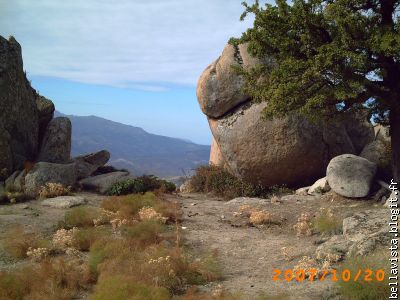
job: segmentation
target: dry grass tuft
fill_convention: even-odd
[[[10,254],[13,258],[18,260],[23,259],[28,257],[27,253],[30,249],[45,248],[49,248],[49,242],[43,238],[43,236],[30,232],[24,231],[23,226],[16,226],[7,232],[3,239],[3,245],[6,252]]]
[[[298,219],[297,223],[296,223],[293,227],[297,234],[297,236],[311,236],[313,233],[313,229],[312,231],[313,226],[310,214],[308,213],[302,213]]]

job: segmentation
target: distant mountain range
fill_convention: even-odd
[[[122,168],[127,169],[136,175],[150,174],[165,178],[184,176],[200,165],[208,164],[210,150],[210,146],[200,145],[194,143],[186,140],[151,134],[141,128],[123,124],[112,121],[95,116],[79,116],[65,115],[59,112],[55,112],[55,117],[61,116],[68,117],[72,123],[72,156],[93,152],[104,149],[111,153],[111,158],[109,164],[117,168]]]

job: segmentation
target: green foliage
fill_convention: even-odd
[[[80,206],[79,207],[75,207],[66,212],[65,214],[63,227],[69,228],[78,227],[89,227],[94,225],[93,221],[99,214],[99,212],[94,208],[92,207]]]
[[[316,231],[322,234],[325,234],[329,235],[334,234],[341,234],[343,231],[343,220],[335,216],[331,210],[329,209],[324,209],[313,219],[312,223],[315,230]]]
[[[202,166],[197,169],[195,175],[191,177],[190,182],[192,188],[194,192],[213,193],[213,194],[227,198],[244,197],[267,197],[274,194],[280,194],[290,192],[290,190],[283,186],[275,186],[268,188],[266,188],[260,185],[255,185],[244,181],[237,178],[226,171],[223,168],[215,166]]]
[[[176,186],[172,183],[165,180],[163,180],[151,175],[145,175],[134,179],[130,179],[123,181],[117,183],[112,186],[106,194],[116,196],[123,195],[140,193],[144,193],[149,191],[153,191],[158,189],[162,189],[167,192],[172,192],[176,190]]]
[[[387,122],[389,109],[399,108],[400,92],[398,88],[398,79],[400,75],[400,20],[396,12],[400,7],[400,1],[338,0],[337,1],[319,0],[297,0],[291,1],[277,0],[275,5],[268,4],[261,6],[257,0],[252,6],[244,2],[245,11],[241,17],[242,21],[248,14],[253,14],[255,18],[252,28],[248,29],[239,39],[230,39],[233,45],[248,42],[249,52],[267,63],[249,71],[241,70],[247,80],[245,90],[257,101],[269,101],[264,113],[268,117],[286,115],[290,112],[299,112],[314,118],[331,115],[351,109],[359,109],[363,105],[367,106],[371,114],[377,122]]]
[[[340,280],[336,282],[339,288],[341,294],[351,299],[358,300],[364,300],[387,299],[390,294],[390,288],[388,278],[390,273],[389,264],[389,258],[386,250],[382,250],[382,252],[378,252],[365,256],[350,257],[343,263],[338,271],[338,275],[345,269],[349,269],[353,278],[359,270],[365,270],[369,269],[374,272],[371,281],[366,281],[362,276],[358,281],[351,280],[347,282]],[[376,270],[385,270],[385,277],[383,281],[377,281],[375,275]]]
[[[128,239],[134,241],[134,243],[141,246],[145,246],[158,243],[160,240],[160,234],[165,231],[165,227],[159,222],[155,220],[146,220],[139,223],[133,226],[128,226],[122,229],[123,235]]]
[[[155,206],[158,200],[154,193],[147,193],[143,195],[138,194],[134,194],[125,196],[115,197],[111,197],[103,201],[101,206],[106,210],[114,212],[119,212],[120,215],[128,217],[129,216],[131,217],[136,215],[140,209],[146,206],[152,207]]]

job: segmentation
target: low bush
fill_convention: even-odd
[[[176,191],[176,186],[172,183],[165,180],[160,179],[154,176],[149,175],[145,175],[134,179],[129,179],[124,181],[118,182],[111,187],[108,191],[107,194],[111,196],[115,196],[126,195],[130,194],[143,193],[160,189],[162,189],[166,192],[170,193]]]
[[[16,226],[8,231],[3,238],[3,246],[5,251],[15,259],[19,260],[27,257],[27,253],[30,248],[46,248],[50,247],[50,242],[42,237],[43,236],[30,232],[25,231],[21,226]]]
[[[190,178],[190,185],[193,192],[210,193],[227,198],[244,197],[262,197],[266,198],[272,195],[291,192],[291,190],[284,186],[275,186],[268,188],[262,186],[249,183],[237,178],[222,168],[215,166],[204,166],[197,168],[196,173]]]
[[[76,298],[82,290],[86,289],[87,282],[84,279],[82,268],[76,261],[67,261],[61,258],[55,258],[42,261],[37,267],[28,266],[7,272],[0,272],[0,299],[18,300],[27,299],[38,300],[45,299],[64,300]]]
[[[152,207],[155,205],[158,200],[153,193],[147,193],[143,195],[134,195],[136,194],[131,195],[116,197],[112,197],[108,198],[102,202],[101,207],[106,210],[116,213],[119,212],[119,215],[128,217],[129,216],[134,217],[140,210],[140,209],[147,206]]]
[[[94,294],[89,297],[89,300],[119,299],[140,299],[163,300],[171,299],[171,296],[168,290],[162,287],[156,287],[136,282],[135,283],[135,278],[131,278],[127,276],[115,275],[100,280],[96,286]]]
[[[349,299],[360,300],[372,300],[387,299],[390,294],[390,288],[388,278],[390,273],[389,264],[389,256],[387,250],[381,250],[367,256],[358,256],[350,257],[345,260],[338,271],[339,275],[344,270],[349,270],[352,277],[349,281],[338,280],[336,283],[341,294]],[[365,273],[360,276],[359,280],[352,280],[359,270],[364,271],[368,269],[373,271],[372,276],[370,281],[364,280]],[[375,272],[379,270],[384,270],[385,276],[383,281],[376,280]]]
[[[72,246],[77,249],[81,251],[88,251],[95,242],[100,239],[104,236],[111,233],[110,232],[110,231],[105,228],[99,228],[90,227],[86,228],[82,228],[73,233],[73,237]]]
[[[82,206],[78,206],[80,207],[75,207],[66,212],[65,214],[63,227],[67,228],[80,227],[89,227],[94,225],[93,220],[97,218],[99,214],[98,210],[92,207]]]
[[[71,192],[71,187],[66,187],[63,185],[59,183],[47,183],[39,189],[39,193],[38,193],[40,198],[50,198],[69,195]]]
[[[329,235],[332,234],[338,234],[342,233],[342,225],[343,221],[334,215],[334,214],[331,209],[322,208],[318,215],[312,220],[313,227],[316,232]]]

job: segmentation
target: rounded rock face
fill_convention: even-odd
[[[327,168],[327,178],[329,185],[336,193],[345,197],[356,198],[366,197],[369,193],[373,180],[377,170],[377,165],[364,158],[350,154],[343,154],[332,159]]]
[[[200,106],[204,114],[211,118],[217,118],[222,116],[239,104],[244,102],[249,99],[249,96],[242,93],[241,89],[244,83],[244,78],[235,71],[232,66],[240,67],[241,65],[246,71],[256,66],[259,62],[257,59],[250,56],[247,51],[247,44],[238,45],[238,47],[228,44],[225,48],[221,56],[215,62],[208,66],[199,79],[197,87],[197,95]]]
[[[310,181],[320,177],[324,174],[328,163],[331,158],[342,153],[355,153],[351,139],[348,135],[344,125],[333,123],[312,123],[304,117],[293,114],[284,118],[275,118],[271,120],[262,119],[262,111],[267,103],[249,103],[228,116],[217,120],[209,119],[209,123],[214,137],[218,144],[229,170],[236,176],[256,184],[261,184],[265,186],[282,185],[295,185],[306,184]]]
[[[70,161],[71,143],[71,133],[72,127],[71,123],[69,119],[64,117],[58,117],[51,120],[47,127],[44,135],[43,140],[38,159],[38,161],[44,162],[59,163],[67,163]]]

